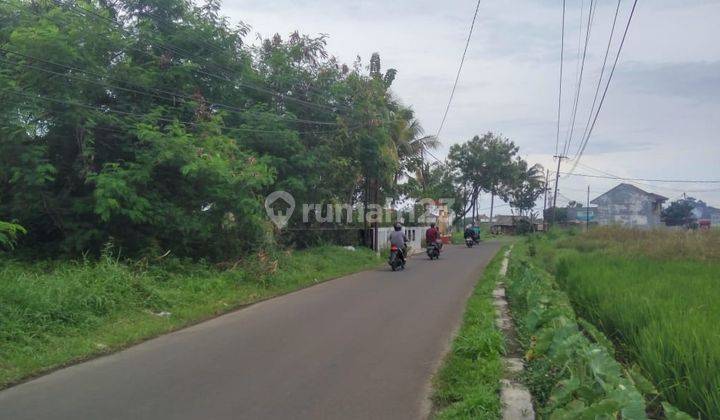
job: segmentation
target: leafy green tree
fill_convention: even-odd
[[[3,101],[0,116],[0,218],[18,220],[30,232],[23,244],[52,252],[98,252],[106,241],[113,241],[128,254],[170,250],[181,255],[232,258],[264,243],[266,224],[262,207],[263,196],[272,190],[287,189],[301,202],[337,201],[341,202],[380,201],[394,192],[393,180],[401,164],[387,123],[400,109],[388,91],[397,73],[391,69],[381,75],[379,55],[373,56],[370,75],[358,64],[351,69],[327,54],[325,36],[311,37],[294,32],[285,41],[279,34],[252,47],[243,43],[249,28],[244,24],[234,27],[219,13],[219,2],[212,0],[200,5],[182,0],[123,0],[115,2],[62,3],[10,1],[0,3],[0,90]]]
[[[529,215],[532,220],[533,215],[532,210],[535,206],[538,199],[543,193],[545,188],[543,176],[543,168],[539,163],[528,168],[526,161],[520,160],[517,163],[519,176],[508,190],[508,196],[512,207],[518,210],[521,216]]]
[[[662,210],[661,218],[667,226],[689,226],[696,222],[696,219],[693,213],[694,205],[691,201],[681,199],[673,202],[666,208]]]

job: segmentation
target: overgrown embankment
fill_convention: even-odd
[[[442,368],[435,378],[435,388],[433,400],[439,419],[496,419],[500,417],[501,404],[499,394],[503,372],[502,357],[504,350],[504,338],[495,325],[495,309],[492,302],[492,292],[495,287],[504,252],[498,252],[494,258],[486,268],[482,277],[475,287],[473,294],[468,301],[463,323]]]
[[[652,381],[651,388],[657,388],[661,397],[688,413],[701,418],[715,418],[720,416],[720,340],[717,327],[720,323],[720,290],[717,286],[720,279],[720,232],[648,231],[617,228],[599,228],[582,235],[566,234],[535,238],[528,244],[533,263],[557,275],[557,283],[568,295],[577,313],[608,336],[617,348],[619,358]]]
[[[552,277],[536,267],[526,258],[526,249],[522,244],[515,247],[511,260],[508,279],[508,292],[514,317],[520,333],[521,340],[526,350],[526,360],[527,368],[525,380],[535,399],[537,412],[541,417],[560,418],[611,418],[640,419],[645,418],[645,401],[630,376],[625,374],[621,366],[612,356],[612,349],[604,339],[596,339],[594,343],[581,331],[574,312],[565,294],[557,288]]]
[[[34,374],[95,355],[109,352],[232,309],[325,280],[378,265],[382,261],[367,249],[350,250],[327,246],[295,252],[262,253],[224,269],[202,264],[172,260],[148,266],[142,263],[125,263],[106,255],[98,262],[49,262],[33,264],[4,260],[0,268],[0,388]]]

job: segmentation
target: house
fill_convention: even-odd
[[[601,225],[619,224],[628,226],[649,228],[662,226],[661,217],[662,205],[668,198],[656,194],[647,192],[631,184],[622,183],[594,199],[590,202],[598,207],[594,218],[597,223]]]
[[[715,227],[720,227],[720,209],[710,206],[701,200],[694,202],[693,216],[695,217],[699,224],[704,225]]]

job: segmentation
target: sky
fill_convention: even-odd
[[[618,65],[593,133],[575,173],[601,175],[600,171],[627,178],[663,179],[720,180],[720,25],[720,0],[639,0]],[[380,53],[383,69],[394,68],[399,72],[392,89],[405,105],[411,106],[428,134],[437,132],[453,84],[476,5],[475,0],[354,0],[225,0],[222,11],[233,21],[241,20],[253,28],[249,41],[279,33],[282,37],[296,30],[311,35],[328,34],[328,51],[349,65],[359,55],[366,66],[373,51]],[[556,142],[562,19],[562,0],[528,0],[500,1],[482,0],[475,28],[452,106],[440,138],[442,145],[434,154],[443,159],[451,145],[469,140],[473,135],[493,131],[516,142],[524,159],[554,170]],[[580,138],[588,121],[617,2],[601,1],[594,15],[578,102],[575,129],[568,148],[570,157],[576,156]],[[584,45],[585,32],[580,33],[581,9],[585,28],[590,0],[567,0],[563,92],[560,123],[560,145],[568,139],[580,63],[579,45]],[[720,208],[720,184],[651,182],[634,183],[639,187],[675,200],[686,193]],[[561,175],[558,206],[570,200],[585,201],[589,185],[592,199],[619,183],[615,180]],[[620,13],[609,61],[613,60],[633,2],[621,0]],[[489,197],[481,197],[481,212],[489,213]],[[563,161],[561,172],[568,172],[573,165]],[[510,212],[501,206],[494,214]]]

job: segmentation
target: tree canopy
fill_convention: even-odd
[[[272,229],[264,214],[263,198],[272,191],[287,190],[301,203],[384,203],[387,198],[434,196],[455,199],[454,209],[463,216],[482,190],[501,197],[523,212],[536,192],[514,142],[491,133],[452,148],[447,163],[430,164],[425,153],[438,145],[438,139],[425,134],[413,111],[394,97],[390,88],[399,74],[395,69],[383,69],[380,54],[372,54],[366,67],[359,58],[350,65],[342,64],[326,50],[326,37],[293,33],[247,43],[250,27],[242,23],[234,25],[221,15],[218,0],[195,3],[185,0],[134,0],[69,2],[5,0],[0,7],[0,220],[13,221],[2,228],[3,242],[15,241],[22,232],[21,245],[50,254],[98,253],[108,242],[130,255],[160,255],[170,251],[176,255],[225,260],[265,245]]]

